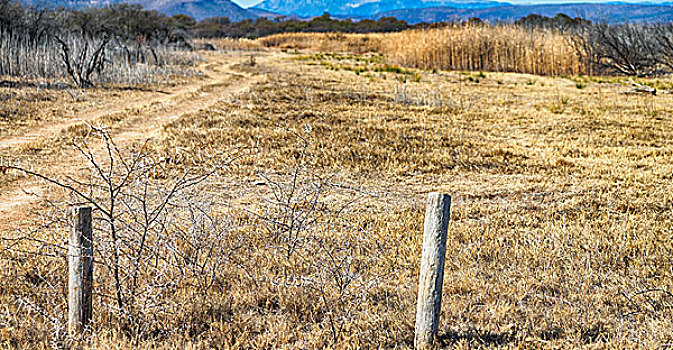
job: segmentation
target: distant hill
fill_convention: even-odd
[[[281,14],[261,9],[253,7],[254,8],[247,8],[246,10],[253,15],[257,17],[272,18],[270,19],[281,18],[296,18],[296,16],[288,16]]]
[[[432,7],[447,7],[463,9],[480,9],[506,5],[510,5],[510,4],[497,1],[431,1],[409,0],[387,0],[383,1],[377,1],[365,3],[351,9],[350,15],[369,16],[388,11],[400,9],[407,9],[409,10]]]
[[[673,6],[666,5],[614,3],[606,4],[572,3],[568,4],[557,4],[502,6],[478,9],[460,9],[449,7],[436,7],[420,9],[403,9],[383,12],[376,14],[373,18],[392,17],[412,23],[448,21],[455,20],[464,20],[474,17],[491,21],[513,21],[531,14],[537,14],[552,17],[559,13],[564,13],[572,17],[580,17],[596,21],[604,20],[611,23],[630,22],[666,22],[673,21]]]
[[[497,1],[487,0],[382,0],[378,1],[366,0],[348,0],[344,1],[332,0],[267,0],[255,6],[257,8],[284,14],[289,15],[293,14],[303,17],[310,17],[319,16],[326,12],[339,17],[345,16],[370,17],[378,13],[398,9],[412,9],[443,6],[441,7],[447,7],[467,9],[484,8],[506,5],[510,4]]]
[[[198,20],[210,17],[227,17],[233,21],[240,21],[246,19],[253,19],[260,16],[251,11],[244,9],[230,0],[141,0],[137,2],[147,9],[157,10],[170,16],[178,14],[186,14]]]
[[[119,3],[133,3],[142,5],[145,9],[152,10],[156,10],[170,16],[177,14],[185,14],[199,20],[209,17],[228,17],[233,21],[240,21],[246,19],[271,16],[268,12],[257,12],[245,9],[230,0],[25,0],[24,3],[55,8],[60,6],[68,8],[81,9],[99,7]]]
[[[256,5],[255,8],[269,11],[286,15],[296,15],[302,17],[307,17],[318,16],[328,11],[331,14],[342,13],[352,4],[347,1],[343,2],[334,0],[266,0]]]

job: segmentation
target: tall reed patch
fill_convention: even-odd
[[[590,72],[589,65],[572,43],[570,35],[547,29],[526,29],[512,25],[482,25],[465,24],[433,29],[410,30],[396,33],[372,34],[299,33],[275,35],[258,40],[265,46],[286,49],[359,53],[372,52],[383,53],[391,64],[426,69],[513,72],[543,75],[586,74]]]
[[[583,74],[589,71],[566,35],[550,30],[537,29],[533,30],[507,25],[492,26],[488,25],[457,25],[440,29],[416,30],[387,34],[381,42],[380,52],[386,55],[391,62],[405,66],[427,69],[483,71],[528,73],[542,75]]]

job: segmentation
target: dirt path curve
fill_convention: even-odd
[[[85,111],[59,124],[51,123],[39,126],[20,136],[0,139],[0,155],[11,154],[31,143],[47,140],[62,134],[67,129],[82,123],[95,124],[97,120],[119,113],[132,111],[133,116],[123,120],[111,128],[111,134],[117,144],[123,146],[137,141],[156,137],[164,125],[186,114],[192,113],[208,107],[220,101],[235,97],[247,91],[255,84],[264,80],[266,75],[245,73],[233,70],[233,65],[243,62],[244,56],[209,54],[202,68],[206,74],[206,79],[199,82],[181,86],[167,93],[153,93],[129,104],[118,104],[104,105],[93,111]],[[28,178],[23,178],[8,184],[0,184],[0,229],[19,218],[31,205],[35,204],[46,191],[42,183]],[[40,159],[40,169],[57,170],[68,175],[73,175],[84,165],[81,158],[73,152],[66,157],[60,156],[56,159]],[[269,55],[258,58],[258,62],[263,63],[273,58]]]
[[[238,74],[232,71],[229,63],[224,61],[227,57],[211,55],[197,68],[206,73],[205,79],[183,85],[179,85],[166,90],[143,94],[128,101],[120,101],[102,105],[97,108],[80,111],[68,119],[57,121],[50,121],[28,131],[22,135],[0,138],[0,155],[4,151],[48,137],[55,137],[63,130],[83,122],[90,122],[103,117],[127,110],[143,109],[152,104],[161,104],[173,101],[177,98],[199,92],[207,86],[225,82]]]

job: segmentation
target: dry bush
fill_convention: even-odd
[[[197,54],[179,49],[165,46],[154,48],[150,50],[141,46],[129,46],[117,40],[104,42],[99,38],[89,39],[68,35],[63,37],[63,44],[51,40],[35,43],[23,38],[11,40],[11,35],[0,34],[0,51],[2,55],[0,66],[0,74],[31,79],[45,78],[52,79],[72,79],[77,86],[87,87],[97,83],[128,84],[148,84],[169,82],[176,77],[188,77],[196,75],[197,71],[194,67],[201,59]],[[97,59],[93,59],[96,52],[101,56]]]
[[[153,83],[161,79],[169,80],[176,75],[194,75],[193,65],[198,56],[191,53],[186,54],[181,50],[189,47],[182,33],[170,30],[170,21],[155,12],[143,11],[137,6],[112,6],[101,9],[73,10],[40,8],[9,0],[0,0],[0,74],[30,79],[61,79],[68,78],[79,87],[91,87],[96,83],[113,83],[142,84]]]
[[[97,83],[132,84],[148,84],[169,82],[174,78],[180,76],[193,76],[198,73],[194,67],[201,59],[198,54],[180,48],[167,45],[148,45],[141,42],[126,41],[107,35],[85,35],[66,31],[56,34],[50,32],[51,28],[39,29],[41,34],[36,35],[27,29],[21,28],[10,30],[0,27],[0,75],[19,77],[25,79],[70,79],[77,87],[90,87]]]
[[[3,302],[18,317],[36,316],[31,335],[17,334],[16,344],[50,342],[57,348],[70,343],[64,331],[63,294],[67,280],[66,267],[67,242],[62,242],[61,235],[69,229],[68,207],[85,205],[93,207],[95,214],[95,304],[97,310],[92,331],[94,337],[101,326],[114,331],[134,344],[149,337],[164,337],[177,332],[184,332],[185,325],[173,316],[184,312],[181,301],[186,293],[195,297],[220,283],[220,272],[240,243],[231,233],[233,226],[226,213],[216,211],[216,204],[205,190],[214,178],[220,175],[232,161],[232,157],[221,154],[200,154],[199,164],[177,153],[173,158],[158,157],[148,145],[127,151],[120,150],[104,130],[94,128],[90,135],[74,143],[91,170],[89,179],[51,177],[7,162],[4,169],[30,175],[51,186],[54,192],[43,205],[48,209],[35,214],[41,218],[39,226],[2,237],[3,279],[15,281],[4,285]],[[102,142],[102,153],[90,147],[89,142]],[[12,326],[26,329],[19,319],[14,319]]]
[[[2,302],[13,316],[6,319],[6,327],[21,330],[4,338],[11,347],[68,347],[74,344],[65,332],[66,264],[67,244],[61,238],[68,229],[68,207],[75,205],[94,206],[95,316],[84,341],[90,345],[115,343],[133,345],[197,342],[210,347],[231,347],[246,343],[256,347],[278,347],[289,340],[284,338],[254,338],[239,326],[244,313],[266,314],[288,303],[295,303],[286,319],[279,319],[275,329],[287,328],[296,322],[309,322],[313,328],[302,341],[310,347],[323,347],[365,338],[364,334],[354,339],[350,331],[352,325],[376,322],[367,305],[379,280],[372,270],[375,260],[361,253],[378,249],[375,241],[349,211],[353,203],[367,194],[343,187],[311,166],[315,144],[309,135],[287,134],[298,151],[292,159],[293,171],[285,176],[274,172],[257,174],[267,190],[257,192],[256,206],[235,205],[232,191],[221,173],[238,158],[225,154],[214,154],[205,149],[189,155],[177,150],[158,156],[156,148],[147,145],[128,151],[120,151],[104,130],[94,129],[92,135],[76,142],[75,146],[89,163],[91,174],[88,179],[54,178],[6,162],[5,170],[25,173],[52,185],[53,192],[43,206],[39,227],[7,234],[1,240],[0,259],[3,269]],[[330,195],[348,196],[346,201],[325,200]],[[102,151],[89,147],[100,137]],[[31,314],[33,321],[29,324],[24,322]],[[335,232],[344,236],[335,240]]]
[[[88,63],[91,59],[90,55],[96,49],[88,49],[87,55],[82,55],[85,47],[83,38],[71,37],[64,38],[64,42],[68,42],[68,52],[64,58],[62,51],[62,46],[56,42],[47,40],[43,42],[33,43],[20,35],[12,40],[11,34],[0,34],[0,75],[16,76],[31,79],[45,78],[52,79],[69,79],[75,75],[75,85],[87,86],[94,83],[141,84],[166,83],[179,76],[193,76],[197,74],[197,70],[193,68],[201,59],[197,54],[172,47],[161,47],[153,49],[155,59],[148,59],[139,62],[137,58],[143,48],[129,48],[117,41],[106,44],[106,49],[102,52],[103,56],[98,65],[89,67],[82,67],[79,72],[69,72],[65,62],[70,62],[73,67],[82,63]],[[88,68],[92,68],[88,78],[78,76],[85,75]],[[148,56],[149,52],[141,54]]]

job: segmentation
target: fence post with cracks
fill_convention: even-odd
[[[421,265],[420,269],[414,344],[418,350],[432,346],[437,333],[441,308],[441,303],[446,247],[447,235],[450,213],[451,196],[434,192],[429,194],[425,217]]]
[[[80,337],[91,321],[92,313],[93,265],[92,218],[92,207],[79,207],[72,210],[72,227],[69,239],[68,259],[69,271],[68,294],[68,331],[71,337]]]

